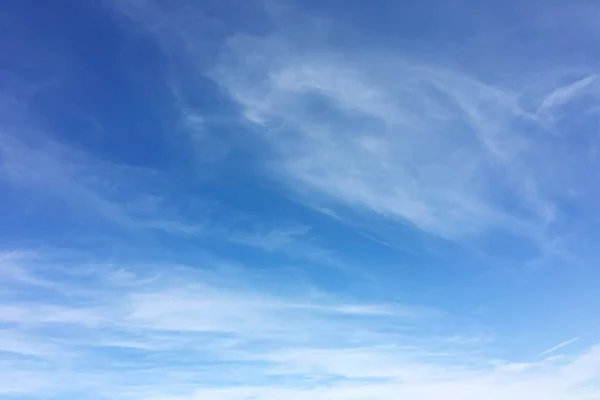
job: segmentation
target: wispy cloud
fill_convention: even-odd
[[[269,252],[285,254],[294,258],[305,259],[322,264],[342,266],[344,262],[332,251],[327,249],[320,245],[307,226],[297,224],[291,225],[284,224],[280,226],[263,228],[254,226],[250,228],[229,226],[213,226],[206,229],[207,234],[222,238],[232,243],[257,248]]]
[[[275,291],[253,281],[186,267],[134,269],[122,264],[81,269],[77,263],[69,263],[49,274],[39,275],[40,268],[50,261],[39,255],[34,259],[20,258],[19,266],[49,283],[48,287],[65,285],[55,292],[61,296],[27,297],[27,282],[19,281],[23,288],[21,296],[2,297],[0,350],[4,355],[0,367],[0,393],[27,396],[57,396],[92,391],[99,395],[119,399],[258,399],[293,398],[339,399],[366,398],[386,400],[402,396],[432,399],[442,396],[452,399],[496,398],[573,400],[590,399],[600,394],[590,383],[595,379],[600,357],[598,349],[592,348],[565,358],[526,363],[485,359],[485,342],[461,340],[423,334],[428,325],[449,317],[424,308],[353,301],[341,295]],[[15,283],[9,280],[2,281],[2,289]],[[20,312],[7,312],[6,306]]]
[[[448,237],[476,233],[494,226],[523,231],[530,224],[544,224],[552,218],[552,204],[542,197],[537,188],[534,177],[518,160],[528,155],[533,145],[530,138],[514,128],[514,123],[533,123],[536,118],[521,107],[516,93],[443,67],[419,63],[398,56],[359,54],[335,56],[314,52],[296,52],[277,40],[241,37],[231,41],[221,64],[216,67],[215,78],[243,108],[245,117],[262,126],[266,140],[274,147],[280,158],[273,160],[273,173],[301,195],[305,202],[326,201],[374,212],[388,218],[406,221],[428,232]],[[518,215],[496,196],[499,187],[511,189],[511,201],[516,201],[522,209]],[[248,54],[262,54],[259,59]]]
[[[541,105],[541,111],[548,112],[554,108],[562,105],[572,100],[587,88],[588,88],[595,82],[597,77],[595,75],[591,75],[564,86],[559,87],[555,89],[544,98]]]
[[[297,223],[269,224],[261,223],[251,216],[232,210],[224,210],[236,217],[213,219],[202,208],[191,215],[181,215],[178,204],[172,204],[168,198],[167,177],[151,169],[137,168],[106,162],[95,158],[91,155],[60,144],[48,137],[38,139],[39,143],[31,145],[12,136],[0,135],[0,154],[2,161],[0,168],[0,177],[4,177],[9,185],[24,188],[32,193],[32,201],[41,207],[49,201],[65,201],[68,205],[68,215],[78,217],[87,216],[97,224],[109,224],[133,233],[158,232],[170,235],[195,237],[199,240],[211,238],[302,259],[307,259],[324,264],[341,264],[335,255],[318,244],[307,227]]]
[[[178,226],[155,220],[156,215],[143,215],[157,198],[148,193],[124,190],[120,185],[121,180],[126,177],[135,182],[141,182],[152,177],[152,171],[121,165],[113,164],[97,159],[90,155],[59,143],[48,136],[30,138],[28,143],[19,139],[20,136],[27,137],[27,131],[20,135],[0,134],[0,153],[3,161],[0,172],[9,184],[31,190],[40,203],[57,199],[68,203],[70,211],[74,214],[89,214],[99,217],[128,229],[133,229],[147,226],[169,231],[182,229],[180,221]]]
[[[124,257],[101,248],[43,251],[8,249],[0,254],[0,396],[23,399],[62,398],[133,400],[277,400],[281,399],[350,400],[432,399],[463,400],[597,400],[600,396],[600,345],[571,339],[541,352],[538,344],[514,338],[541,337],[538,326],[518,327],[529,316],[544,317],[536,307],[550,307],[566,271],[552,271],[536,284],[516,286],[511,263],[531,256],[533,246],[543,254],[526,265],[542,265],[559,257],[572,268],[565,231],[577,239],[587,232],[578,225],[597,225],[597,184],[588,176],[594,161],[587,129],[574,140],[566,138],[579,130],[562,129],[590,116],[588,107],[565,113],[589,94],[596,96],[597,71],[582,68],[572,75],[557,72],[552,65],[541,71],[494,70],[494,59],[462,62],[445,57],[448,48],[433,56],[415,43],[405,47],[365,35],[365,42],[341,39],[347,27],[326,28],[345,18],[304,22],[300,7],[267,5],[270,21],[264,24],[239,12],[216,2],[133,0],[106,0],[92,19],[119,25],[113,38],[133,34],[131,45],[146,63],[148,54],[163,49],[169,77],[157,93],[173,92],[157,108],[170,104],[182,118],[165,118],[165,136],[186,131],[185,150],[173,173],[107,162],[50,134],[28,131],[26,124],[0,121],[0,184],[41,208],[61,208],[57,215],[74,233],[66,239],[75,243],[89,233],[128,249]],[[215,172],[221,162],[232,162],[224,168],[259,181],[247,203],[235,179],[213,185],[215,205],[198,205],[205,189],[197,180],[199,167]],[[346,241],[349,226],[382,234],[384,243],[424,240],[423,247],[440,244],[438,258],[416,251],[410,258],[367,241]],[[489,265],[464,272],[463,255],[475,247],[498,249],[505,253],[502,271]],[[200,110],[186,96],[197,88],[189,77],[202,80],[221,103]],[[323,264],[341,266],[351,255],[359,255],[361,272],[373,270],[380,287]],[[550,316],[559,321],[578,306],[577,313],[594,311],[594,294],[577,297]],[[590,287],[596,274],[586,271],[563,280],[568,290]],[[107,76],[90,67],[89,76],[111,78],[128,62],[109,64]],[[46,229],[39,242],[54,247],[53,234],[62,227],[31,224]],[[319,210],[347,224],[336,224],[310,211]],[[535,300],[513,317],[515,306],[528,299]],[[281,205],[282,190],[299,204]],[[460,52],[475,60],[479,53],[467,47]],[[19,103],[14,92],[0,103]],[[113,7],[120,17],[108,16],[105,6]],[[243,204],[251,215],[226,204]],[[321,244],[329,228],[344,233],[331,235]],[[309,266],[287,268],[300,259]],[[384,26],[372,21],[378,36]],[[581,212],[584,200],[592,212]],[[394,267],[378,269],[379,261]],[[478,321],[470,311],[479,308]],[[201,89],[190,98],[205,96]]]
[[[560,343],[540,353],[540,357],[556,351],[562,348],[579,340],[580,339],[579,337],[575,337],[575,338],[570,339]]]
[[[369,42],[337,47],[325,38],[323,31],[349,33],[353,30],[334,19],[314,20],[295,7],[285,10],[266,7],[277,28],[269,34],[254,35],[231,31],[209,47],[211,56],[207,58],[203,31],[192,20],[209,18],[200,7],[189,4],[163,12],[155,2],[115,4],[116,8],[153,33],[168,54],[176,53],[189,69],[216,82],[240,110],[241,122],[230,112],[228,122],[252,133],[268,150],[259,156],[262,166],[301,203],[372,232],[381,224],[407,224],[430,234],[453,240],[481,238],[487,233],[502,231],[532,240],[542,249],[560,236],[561,203],[573,186],[579,187],[578,171],[589,168],[590,158],[573,159],[565,134],[556,135],[555,110],[585,93],[594,93],[595,77],[593,68],[574,68],[576,75],[566,73],[568,66],[549,64],[533,71],[524,68],[510,71],[465,67],[453,60],[428,56],[417,49],[405,50]],[[191,136],[195,138],[199,126],[215,115],[203,115],[184,100],[180,106]],[[279,25],[292,22],[306,27],[301,34]],[[564,159],[562,171],[556,171],[556,159]],[[583,77],[565,85],[571,76]],[[181,101],[180,90],[175,86],[175,96]],[[533,24],[537,16],[528,15]],[[185,75],[174,80],[184,82]]]

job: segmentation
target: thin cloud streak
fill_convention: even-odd
[[[586,89],[596,82],[597,77],[593,75],[581,79],[567,85],[555,89],[544,98],[540,107],[542,112],[548,112],[552,109],[568,103],[578,96]]]
[[[581,338],[577,337],[568,340],[560,343],[559,344],[548,349],[540,353],[540,357],[556,351],[562,348],[579,340]]]

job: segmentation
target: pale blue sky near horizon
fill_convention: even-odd
[[[599,80],[600,4],[594,1],[373,1],[61,0],[50,2],[25,0],[0,3],[0,397],[8,399],[227,400],[321,399],[326,400],[454,399],[575,400],[600,398],[599,228],[600,86]]]

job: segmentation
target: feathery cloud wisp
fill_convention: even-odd
[[[93,392],[116,399],[198,399],[202,398],[271,400],[277,398],[355,399],[368,398],[385,400],[402,396],[432,399],[442,396],[453,399],[501,398],[571,400],[590,399],[600,393],[590,385],[600,364],[600,353],[597,348],[591,348],[578,355],[523,364],[485,358],[485,342],[448,340],[443,336],[423,335],[421,329],[449,317],[426,309],[382,304],[356,303],[332,294],[288,295],[265,288],[256,288],[257,283],[181,267],[142,270],[121,265],[84,268],[74,264],[58,267],[39,256],[14,258],[5,268],[22,268],[46,283],[47,296],[30,298],[25,295],[35,282],[16,278],[3,281],[1,289],[18,284],[21,292],[2,291],[0,350],[5,355],[0,363],[0,392],[6,395],[35,396]]]
[[[243,108],[246,118],[260,125],[265,139],[276,151],[272,171],[310,203],[319,199],[372,211],[385,217],[407,221],[428,232],[448,237],[477,233],[492,227],[499,227],[524,232],[530,224],[543,225],[552,218],[552,205],[540,195],[532,172],[521,161],[531,153],[531,137],[514,128],[515,124],[533,123],[536,117],[522,108],[515,93],[438,66],[421,64],[395,56],[357,55],[350,57],[325,56],[317,52],[296,54],[275,40],[240,38],[232,41],[222,63],[216,67],[215,78]],[[496,197],[498,187],[507,187],[514,191],[512,198],[521,207],[517,214]],[[259,59],[248,54],[262,54]]]

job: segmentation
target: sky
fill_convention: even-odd
[[[600,249],[600,79],[600,5],[597,1],[335,0],[57,0],[50,2],[23,0],[0,4],[0,398],[8,400],[397,400],[600,400]]]

